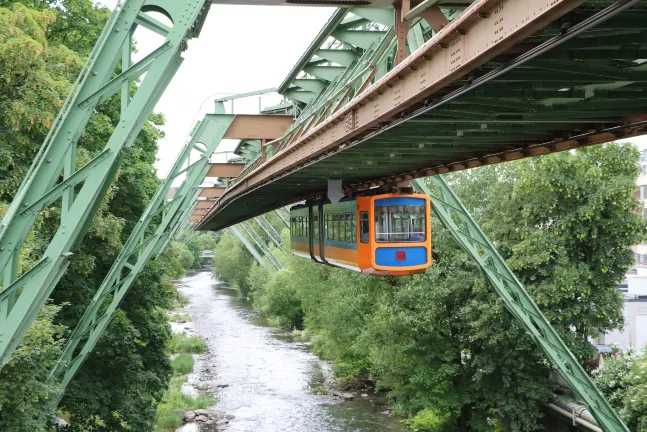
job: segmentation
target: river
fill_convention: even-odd
[[[195,371],[188,382],[195,387],[208,388],[217,398],[216,408],[234,416],[223,431],[268,432],[291,431],[324,432],[403,431],[397,420],[380,413],[385,409],[371,396],[346,402],[335,396],[313,394],[309,383],[318,368],[328,369],[328,365],[309,351],[306,343],[293,342],[286,334],[285,330],[269,326],[259,314],[252,310],[247,300],[239,296],[237,291],[214,279],[211,273],[202,272],[180,280],[179,290],[190,300],[184,311],[193,317],[191,323],[174,325],[204,338],[207,345],[206,353],[196,357]],[[198,431],[196,424],[188,424],[177,432]]]

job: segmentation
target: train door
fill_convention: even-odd
[[[362,270],[372,267],[371,252],[371,227],[372,213],[370,197],[358,197],[356,200],[356,217],[357,223],[356,238],[358,262],[358,267]]]

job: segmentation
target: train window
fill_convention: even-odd
[[[296,231],[296,218],[291,218],[291,227],[290,225],[291,235],[294,236],[296,235],[295,229]]]
[[[355,242],[357,241],[356,224],[355,217],[355,213],[350,213],[350,230],[351,234],[350,241]]]
[[[325,239],[329,239],[330,237],[330,215],[325,215],[324,218],[325,218],[324,223],[324,237]]]
[[[360,212],[360,241],[363,243],[368,243],[369,241],[369,219],[368,212]]]
[[[313,219],[313,238],[315,239],[319,239],[319,218],[318,216],[314,216]]]
[[[305,237],[309,238],[310,224],[309,216],[304,218],[305,224]]]
[[[338,214],[334,214],[333,216],[333,220],[332,239],[334,240],[338,240],[339,238],[339,221]]]
[[[394,206],[379,206],[375,207],[375,216],[376,238],[377,242],[421,242],[425,240],[426,236],[426,207],[423,205],[396,205]]]
[[[355,241],[354,240],[351,230],[351,214],[346,212],[345,217],[344,227],[345,229],[345,238],[347,242]]]

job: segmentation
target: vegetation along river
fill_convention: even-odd
[[[309,384],[318,369],[327,368],[326,364],[308,350],[307,344],[293,341],[285,335],[285,330],[269,326],[234,289],[215,279],[211,273],[204,272],[182,279],[179,289],[190,301],[185,310],[193,318],[191,323],[181,325],[205,339],[207,347],[206,354],[196,357],[195,373],[188,382],[196,387],[212,389],[217,399],[216,408],[234,416],[230,423],[218,430],[233,431],[307,431],[311,432],[328,431],[352,432],[371,431],[401,431],[400,423],[380,412],[385,409],[370,395],[347,401],[335,396],[314,394]],[[181,432],[197,431],[198,427],[194,422],[182,427]]]

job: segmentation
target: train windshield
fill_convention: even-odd
[[[376,241],[381,242],[423,242],[426,238],[426,211],[425,200],[418,198],[386,198],[375,201],[375,223]]]

